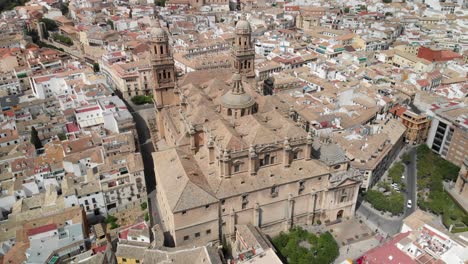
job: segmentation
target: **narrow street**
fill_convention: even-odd
[[[134,120],[138,136],[139,149],[142,156],[143,162],[146,186],[147,190],[148,204],[149,204],[148,208],[150,215],[150,222],[151,226],[162,223],[159,216],[156,198],[156,184],[153,159],[151,154],[155,151],[152,142],[151,136],[146,119],[147,121],[154,111],[154,107],[141,107],[135,106],[124,100],[130,110]]]
[[[410,159],[410,163],[406,165],[405,175],[406,181],[406,190],[405,211],[404,217],[409,215],[415,211],[417,207],[417,166],[417,149],[413,146],[409,151]],[[407,207],[407,203],[408,199],[412,201],[412,207],[410,208]]]
[[[378,211],[363,203],[362,202],[362,198],[359,198],[357,206],[356,214],[362,217],[362,220],[368,223],[368,225],[374,229],[378,229],[382,232],[392,236],[398,233],[401,227],[403,219],[414,212],[417,207],[417,203],[416,199],[417,195],[417,156],[416,158],[417,150],[415,147],[410,147],[407,153],[410,155],[410,162],[405,165],[405,173],[406,189],[404,207],[404,214],[399,217],[390,217],[384,216]],[[408,200],[412,200],[412,207],[408,209],[407,204]]]

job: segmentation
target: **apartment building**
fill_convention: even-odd
[[[468,109],[464,103],[454,104],[449,103],[449,104],[434,110],[435,114],[433,118],[426,143],[431,149],[442,157],[460,167],[461,167],[465,159],[468,155]]]
[[[398,105],[390,109],[390,113],[400,120],[400,121],[407,129],[405,133],[405,139],[407,143],[412,144],[420,144],[426,142],[430,126],[431,126],[431,121],[430,117],[425,114],[418,112],[413,111],[408,108]]]

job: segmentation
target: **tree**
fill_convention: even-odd
[[[112,20],[107,20],[106,22],[108,26],[109,24],[110,28],[114,30],[114,24]]]
[[[318,236],[308,232],[300,227],[297,227],[290,230],[288,234],[281,232],[279,236],[273,238],[272,242],[281,254],[285,263],[295,264],[310,263],[332,263],[339,256],[339,247],[331,234],[327,232]],[[300,245],[304,243],[310,245],[310,250]]]
[[[383,3],[392,3],[392,0],[383,0]]]
[[[43,148],[43,146],[41,140],[39,138],[38,133],[34,126],[33,126],[31,130],[31,134],[30,143],[34,145],[36,150],[39,149]]]
[[[44,23],[47,31],[56,31],[58,28],[58,26],[55,21],[47,18],[43,18],[39,21]]]
[[[100,67],[99,63],[93,63],[93,68],[94,72],[99,72],[100,71]]]
[[[149,104],[153,103],[152,98],[151,96],[138,95],[133,97],[132,96],[131,100],[134,104],[139,105],[145,104]]]
[[[69,46],[73,45],[73,42],[69,37],[62,35],[55,33],[57,34],[53,34],[52,39],[53,37],[54,41],[56,41]]]
[[[155,4],[158,6],[164,7],[165,5],[166,0],[156,0]]]
[[[68,5],[68,3],[65,3],[61,2],[60,5],[60,9],[62,13],[63,16],[64,14],[64,16],[68,14],[69,10]]]
[[[344,13],[349,13],[350,12],[350,8],[349,7],[345,7],[344,9]]]
[[[0,12],[2,12],[6,10],[10,10],[17,6],[21,6],[25,4],[29,0],[0,0]]]
[[[57,134],[57,137],[62,141],[67,139],[67,135],[66,137],[65,133],[61,133]]]

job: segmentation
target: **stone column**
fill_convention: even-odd
[[[305,156],[305,160],[310,160],[312,156],[312,150],[313,138],[312,133],[313,132],[309,131],[307,136],[306,143]]]
[[[229,216],[228,231],[228,232],[231,237],[235,235],[236,216],[234,209],[231,209],[231,212]]]
[[[195,139],[196,131],[193,125],[190,124],[189,132],[190,140],[190,146],[193,153],[194,155],[196,151],[196,143]]]
[[[252,144],[249,149],[249,171],[250,175],[256,175],[257,167],[257,162],[258,156],[256,153],[255,148]]]
[[[292,149],[289,142],[289,138],[287,137],[286,137],[283,144],[283,163],[284,167],[288,167],[290,166],[291,158],[290,156],[291,150]]]
[[[308,225],[312,225],[314,223],[315,219],[315,215],[316,213],[318,193],[314,190],[311,193],[309,210],[308,211],[307,223]]]
[[[260,212],[261,214],[260,210],[261,210],[259,205],[257,202],[254,207],[253,214],[253,225],[257,227],[260,227]]]
[[[293,206],[294,202],[292,194],[290,194],[289,193],[288,198],[285,208],[285,217],[284,226],[284,230],[287,231],[292,227],[293,219]]]
[[[218,155],[217,155],[219,162],[219,167],[218,165],[219,170],[219,174],[222,178],[224,175],[224,168],[223,153],[224,153],[222,149],[221,149],[219,150],[218,151]]]
[[[207,143],[208,153],[208,159],[210,164],[213,164],[215,160],[215,154],[214,141],[212,136],[210,135],[209,139]]]
[[[229,178],[231,173],[230,166],[230,157],[229,150],[224,150],[223,156],[222,159],[224,165],[223,166],[223,171],[224,177]]]
[[[355,186],[354,189],[355,187],[354,193],[352,199],[353,202],[354,200],[351,211],[354,216],[354,213],[356,208],[357,198],[359,190],[359,186]]]

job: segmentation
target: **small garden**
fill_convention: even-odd
[[[53,40],[57,42],[62,43],[62,44],[70,46],[73,45],[73,41],[69,37],[59,34],[56,33],[52,35]]]
[[[153,102],[152,97],[150,96],[139,95],[132,97],[131,100],[134,104],[139,105],[148,104],[152,104]]]
[[[368,202],[377,210],[384,212],[388,212],[395,216],[396,215],[401,215],[404,211],[404,198],[403,194],[392,189],[389,183],[382,182],[378,184],[379,189],[384,189],[383,191],[375,190],[368,190],[364,195],[364,200]]]
[[[455,181],[457,177],[460,168],[442,158],[433,152],[425,145],[420,145],[417,150],[417,164],[418,176],[417,180],[418,186],[418,206],[423,210],[428,211],[441,216],[444,224],[448,228],[453,224],[452,232],[461,232],[468,231],[468,216],[443,189],[443,181]]]
[[[108,216],[105,220],[105,223],[109,226],[111,230],[114,229],[118,228],[119,226],[119,224],[117,224],[118,219],[115,216],[109,215]]]
[[[333,263],[335,259],[339,256],[339,247],[332,235],[328,232],[318,235],[310,233],[300,227],[295,227],[288,233],[281,232],[280,234],[272,239],[274,245],[284,259],[285,263],[294,264],[311,264],[315,263],[319,264],[326,263]]]
[[[394,183],[398,184],[403,188],[405,184],[402,178],[403,172],[404,174],[405,167],[402,162],[397,162],[389,169],[388,174],[392,181]]]

